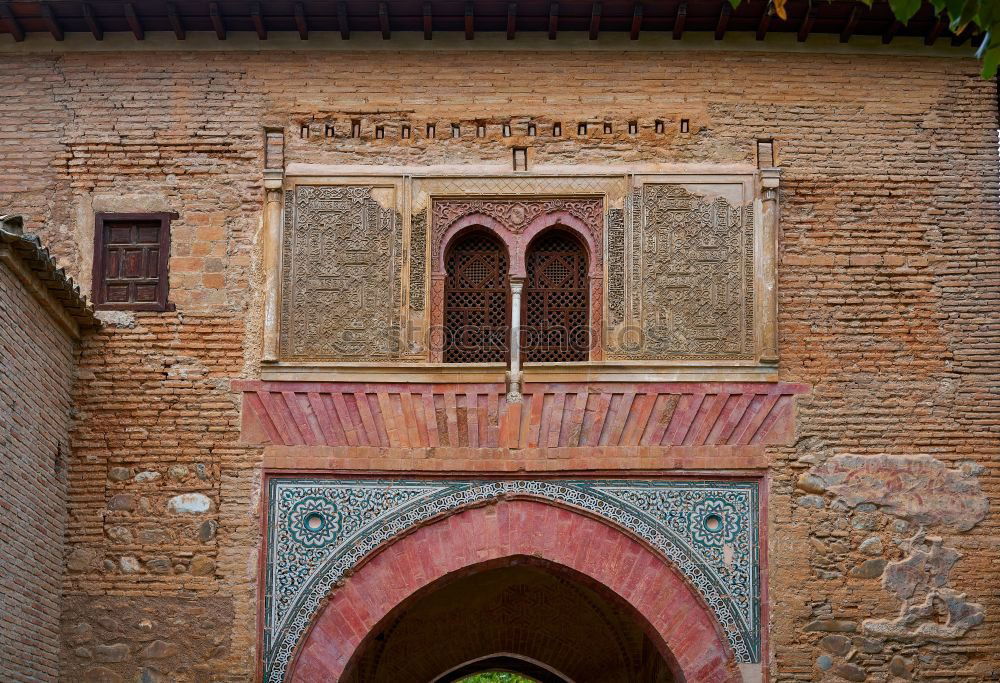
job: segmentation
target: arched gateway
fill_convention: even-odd
[[[808,387],[776,381],[773,271],[759,269],[772,262],[778,215],[757,174],[638,177],[631,171],[623,176],[417,177],[388,181],[301,182],[286,187],[276,260],[282,267],[266,378],[234,383],[243,394],[241,440],[264,447],[266,538],[263,550],[259,673],[263,682],[450,683],[489,667],[512,670],[546,683],[709,683],[762,679],[762,611],[766,607],[762,512],[768,446],[794,441],[794,398]]]
[[[631,665],[652,672],[654,681],[739,681],[738,662],[757,656],[759,624],[756,596],[756,482],[507,481],[448,481],[370,482],[272,478],[268,573],[266,681],[378,681],[371,672],[384,648],[408,654],[417,678],[432,680],[475,660],[504,655],[536,662],[573,680],[630,680]],[[601,644],[574,641],[572,619],[554,633],[538,632],[526,637],[502,617],[498,628],[472,632],[489,618],[467,621],[445,644],[429,635],[402,631],[436,613],[432,600],[438,591],[451,591],[443,601],[454,606],[457,595],[498,595],[498,603],[520,599],[535,586],[552,601],[576,600],[579,629],[592,619],[591,633],[612,633]],[[587,648],[615,651],[586,667]],[[418,675],[414,652],[422,652],[429,668]],[[600,677],[592,668],[604,666],[609,674]],[[563,657],[569,648],[577,657]]]

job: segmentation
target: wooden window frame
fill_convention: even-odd
[[[446,347],[442,349],[442,362],[452,365],[475,363],[510,363],[511,305],[510,274],[511,257],[507,245],[500,236],[482,226],[477,226],[457,236],[450,243],[446,251],[446,265],[455,248],[465,240],[479,235],[496,244],[498,254],[502,254],[506,262],[506,272],[499,276],[502,282],[502,290],[504,297],[503,323],[502,328],[505,332],[505,338],[502,348],[502,358],[495,360],[456,360],[448,358],[449,347],[448,342],[452,337],[448,329],[450,323],[448,302],[450,293],[454,291],[449,284],[454,274],[446,269],[446,276],[443,291],[442,307],[444,312],[445,327],[443,337],[446,343]]]
[[[524,263],[526,275],[521,296],[521,318],[520,322],[521,340],[520,346],[522,363],[577,363],[589,361],[595,335],[590,323],[593,317],[591,295],[590,259],[586,245],[575,231],[556,225],[539,233],[524,247],[522,257]],[[532,358],[535,354],[560,353],[545,344],[531,345],[529,335],[533,330],[535,334],[546,329],[547,321],[543,314],[549,312],[547,297],[543,297],[542,311],[530,309],[530,298],[532,293],[566,291],[559,288],[534,287],[537,282],[536,263],[533,258],[539,246],[545,239],[557,235],[573,243],[575,250],[574,255],[580,259],[582,286],[571,290],[580,292],[584,302],[582,309],[585,319],[582,325],[586,333],[587,346],[585,350],[574,348],[573,328],[566,327],[566,355],[582,351],[583,358],[554,358],[542,359]]]
[[[93,266],[92,298],[96,310],[114,310],[160,312],[174,310],[174,306],[168,303],[169,279],[170,222],[180,216],[176,213],[170,212],[152,212],[148,213],[95,213],[94,259]],[[106,249],[105,240],[105,223],[120,221],[160,221],[159,246],[159,256],[157,266],[157,275],[162,285],[156,302],[134,302],[120,303],[104,301],[106,295],[104,274]]]

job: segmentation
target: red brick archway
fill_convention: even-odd
[[[539,500],[517,499],[460,511],[419,528],[373,554],[330,597],[299,646],[289,679],[298,682],[338,681],[368,633],[393,610],[437,581],[515,558],[526,556],[567,568],[617,596],[641,618],[653,643],[672,667],[676,680],[689,683],[741,681],[733,654],[710,608],[667,560],[630,535],[602,520]]]

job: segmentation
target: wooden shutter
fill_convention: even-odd
[[[97,214],[95,237],[94,281],[93,288],[95,305],[101,309],[153,311],[167,310],[167,267],[169,252],[169,238],[170,214]]]
[[[450,363],[473,362],[505,362],[509,355],[508,342],[509,316],[508,258],[503,246],[496,238],[481,232],[476,232],[460,238],[449,250],[447,260],[447,276],[445,284],[445,308],[444,361]]]
[[[527,277],[522,296],[521,343],[525,362],[587,361],[589,356],[588,294],[587,261],[585,248],[573,235],[560,230],[553,230],[540,235],[529,247],[526,256]]]

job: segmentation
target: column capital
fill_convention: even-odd
[[[283,180],[284,174],[283,169],[265,169],[263,175],[264,187],[267,192],[275,191],[281,191],[283,184]]]
[[[769,167],[760,169],[761,184],[764,189],[774,189],[779,188],[782,169],[778,167]]]

